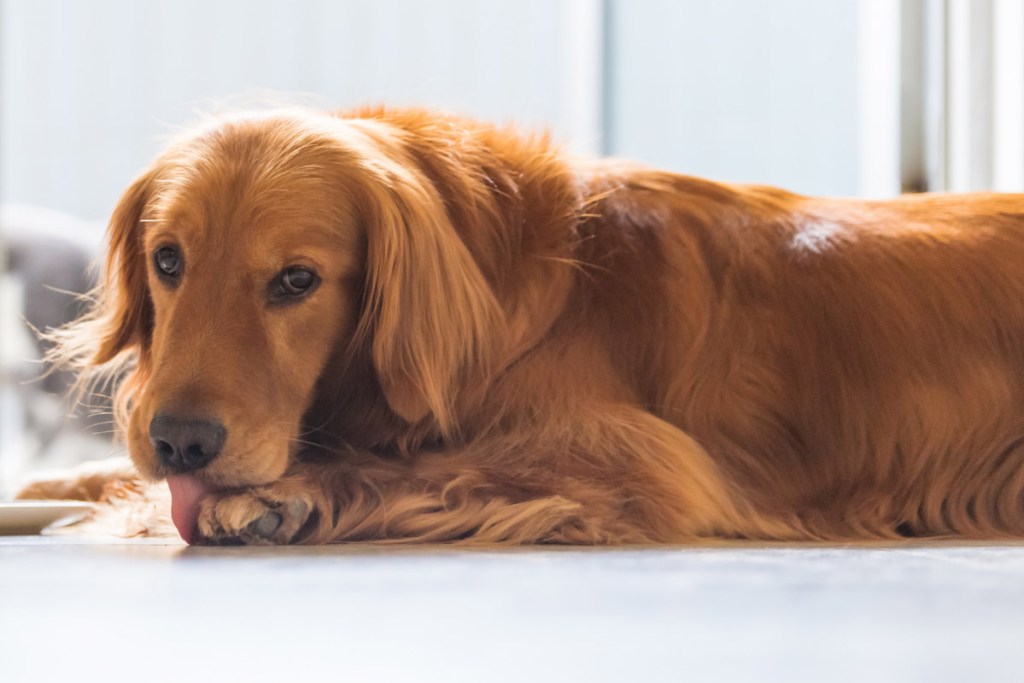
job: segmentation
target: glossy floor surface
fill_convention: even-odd
[[[858,547],[733,545],[680,548],[466,550],[447,547],[194,548],[150,542],[103,543],[70,537],[0,537],[0,681],[29,681],[551,681],[1024,681],[1024,545],[915,544]]]

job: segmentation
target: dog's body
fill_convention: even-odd
[[[62,334],[63,359],[101,369],[133,357],[134,371],[122,385],[130,455],[145,477],[170,478],[181,533],[211,542],[321,542],[364,539],[603,543],[688,540],[712,536],[780,539],[1024,535],[1024,195],[918,196],[883,202],[810,199],[770,188],[731,186],[618,163],[573,161],[541,141],[439,114],[374,110],[342,116],[287,113],[224,119],[175,144],[130,188],[112,220],[107,288],[93,317]],[[181,460],[192,446],[202,463]]]

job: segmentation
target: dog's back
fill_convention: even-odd
[[[635,169],[610,173],[596,182],[609,193],[595,213],[591,251],[598,288],[607,293],[610,345],[641,401],[700,442],[735,483],[766,509],[793,510],[830,533],[864,531],[845,524],[885,527],[890,519],[912,520],[900,528],[907,533],[1024,531],[1020,502],[1024,478],[1024,240],[1024,195],[923,195],[876,202],[804,198],[771,188],[731,186],[669,174]],[[862,511],[862,520],[852,522],[851,508]]]

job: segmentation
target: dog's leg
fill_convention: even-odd
[[[352,456],[334,464],[298,465],[279,481],[245,491],[218,493],[202,501],[198,526],[200,541],[216,543],[320,543],[345,541],[529,543],[606,543],[683,541],[712,536],[791,538],[801,535],[791,526],[761,517],[734,494],[722,480],[707,454],[681,431],[647,413],[630,408],[604,409],[592,420],[581,420],[570,433],[544,433],[516,443],[508,439],[480,441],[453,452],[420,454],[407,461],[387,460],[369,455]]]
[[[559,496],[518,496],[514,500],[496,491],[479,472],[455,463],[462,458],[433,455],[421,457],[418,463],[389,461],[366,455],[335,465],[295,466],[281,480],[247,490],[212,494],[201,503],[197,527],[199,543],[236,544],[325,543],[351,541],[432,542],[471,540],[486,542],[520,542],[556,540],[559,528],[578,518],[581,504]],[[438,466],[441,459],[450,460],[449,466]]]
[[[69,469],[37,472],[29,481],[25,483],[16,495],[16,499],[29,500],[77,500],[93,502],[105,499],[113,489],[131,488],[136,489],[142,487],[142,482],[134,466],[127,457],[119,456],[96,461],[90,461]]]
[[[17,498],[25,500],[55,499],[60,500],[79,500],[98,503],[84,518],[55,532],[82,535],[132,537],[140,536],[161,537],[177,536],[168,513],[170,509],[167,487],[163,482],[149,482],[142,479],[127,457],[114,457],[103,460],[88,462],[70,469],[39,473],[17,493]]]

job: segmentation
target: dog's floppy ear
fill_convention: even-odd
[[[121,352],[134,348],[142,352],[148,350],[153,321],[153,311],[148,289],[146,256],[143,247],[142,217],[151,192],[154,171],[150,170],[135,180],[123,194],[112,215],[108,229],[108,248],[102,292],[95,321],[101,324],[95,332],[99,334],[91,364],[101,365],[117,357]]]
[[[116,382],[115,418],[123,424],[127,414],[128,402],[145,373],[149,362],[148,354],[153,316],[146,275],[146,263],[143,251],[141,218],[149,197],[155,170],[150,170],[135,180],[122,196],[112,216],[108,231],[108,251],[105,272],[91,310],[83,317],[62,328],[44,333],[42,337],[51,344],[45,358],[52,368],[69,368],[79,373],[73,393],[80,401],[90,391],[109,381]]]
[[[503,317],[497,298],[447,215],[441,196],[429,178],[411,164],[375,159],[373,166],[374,179],[367,188],[369,199],[365,217],[367,240],[366,296],[359,334],[370,340],[372,356],[386,400],[394,412],[411,423],[433,414],[443,434],[451,434],[454,428],[452,410],[460,387],[478,388],[487,378],[498,344]]]
[[[153,317],[146,276],[145,256],[142,252],[142,233],[141,218],[149,196],[154,173],[152,169],[135,180],[121,197],[112,215],[108,230],[108,249],[105,270],[90,311],[81,318],[60,329],[48,331],[42,336],[52,344],[46,358],[53,368],[66,367],[79,372],[78,390],[82,391],[94,380],[111,373],[116,374],[126,358],[121,352],[136,350],[139,363],[145,363]]]

